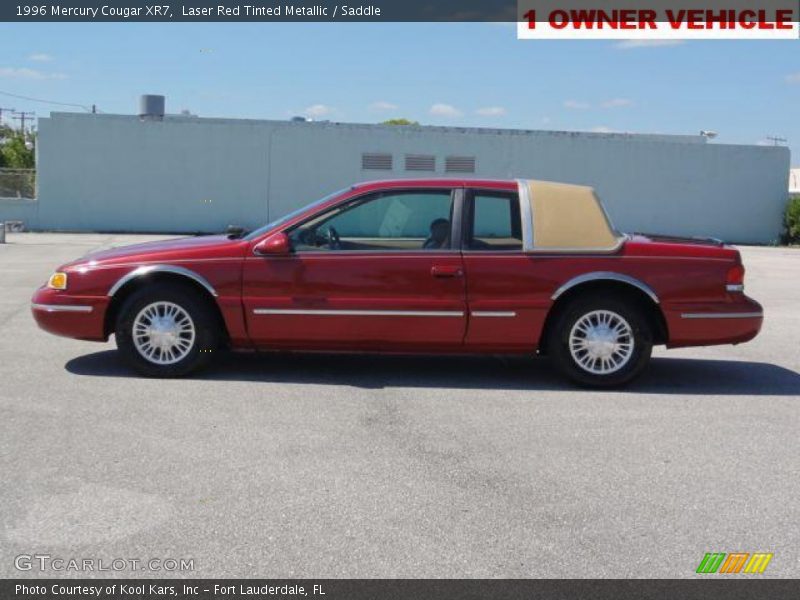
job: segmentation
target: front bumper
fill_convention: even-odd
[[[763,323],[763,308],[759,303],[743,294],[736,294],[730,302],[716,303],[682,304],[664,310],[670,337],[667,347],[699,346],[725,344],[736,344],[752,340],[759,333]]]
[[[33,316],[39,327],[50,333],[61,336],[93,341],[105,341],[107,337],[104,330],[104,317],[108,302],[108,297],[95,297],[73,296],[61,291],[42,287],[35,292],[31,301],[31,308]]]

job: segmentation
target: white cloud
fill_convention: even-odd
[[[660,47],[675,46],[684,44],[686,40],[676,39],[632,39],[619,42],[614,45],[615,48],[622,50],[651,47]]]
[[[566,108],[576,110],[583,110],[588,109],[592,106],[589,103],[581,101],[571,100],[567,100],[562,104]]]
[[[326,116],[333,112],[333,108],[329,106],[322,104],[315,104],[308,107],[303,111],[306,116],[314,118],[318,118]]]
[[[609,127],[600,125],[602,126],[597,126],[593,127],[590,131],[596,133],[615,133],[615,130]]]
[[[543,124],[547,124],[551,123],[552,119],[548,116],[543,116],[545,117],[542,117],[541,121]]]
[[[382,101],[378,101],[373,103],[369,106],[370,110],[377,111],[388,111],[395,110],[399,108],[397,105],[390,102]]]
[[[490,107],[485,107],[475,110],[475,113],[482,116],[491,117],[504,116],[507,112],[506,107],[496,106],[488,106]]]
[[[431,106],[429,112],[431,115],[449,118],[457,118],[463,116],[463,112],[452,105],[441,103],[436,103]]]
[[[53,60],[53,58],[51,55],[44,53],[35,53],[28,56],[29,60],[37,62],[49,62]]]
[[[629,99],[625,98],[614,98],[609,100],[608,100],[601,103],[601,107],[606,108],[615,108],[628,107],[633,105],[633,101]]]
[[[23,67],[24,68],[0,67],[0,77],[29,79],[40,80],[55,79],[60,80],[68,78],[64,73],[49,73]]]
[[[800,72],[796,72],[788,75],[784,78],[787,83],[796,84],[800,84]]]

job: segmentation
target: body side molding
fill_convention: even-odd
[[[759,318],[763,318],[763,312],[739,312],[735,313],[731,312],[705,312],[703,313],[682,313],[680,318],[687,319],[738,319]]]
[[[39,310],[47,312],[65,312],[88,313],[93,312],[93,306],[89,305],[77,305],[55,304],[48,304],[32,303],[31,305],[34,310]]]
[[[436,311],[394,310],[360,310],[338,309],[284,309],[262,308],[254,308],[252,312],[257,315],[304,315],[327,316],[378,316],[417,317],[464,317],[464,311]]]
[[[135,278],[152,273],[170,273],[183,276],[191,279],[205,288],[213,297],[219,296],[213,287],[205,278],[191,270],[178,266],[166,264],[158,264],[152,265],[141,266],[129,272],[116,281],[112,287],[108,291],[107,296],[112,297],[126,284]]]
[[[659,299],[655,292],[646,284],[632,277],[620,273],[599,271],[584,274],[574,277],[559,287],[551,296],[551,300],[555,300],[565,292],[574,287],[581,284],[592,281],[600,281],[607,280],[625,283],[635,287],[649,296],[656,304],[660,303]]]

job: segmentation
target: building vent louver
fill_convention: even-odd
[[[362,153],[362,170],[384,170],[391,171],[393,167],[392,162],[392,155],[388,153]]]
[[[407,154],[405,157],[405,171],[428,171],[432,172],[435,171],[435,156],[431,155]]]
[[[445,172],[466,173],[474,173],[476,161],[475,157],[461,156],[447,156],[445,160]]]

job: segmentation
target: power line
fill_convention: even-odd
[[[41,103],[80,108],[88,112],[92,112],[92,108],[81,104],[60,102],[42,99],[21,95],[11,93],[0,90],[0,95]]]
[[[6,111],[15,112],[17,110],[15,108],[5,107],[0,106],[0,125],[2,125],[2,116],[4,111]]]
[[[21,130],[24,134],[25,130],[25,124],[26,120],[30,121],[35,114],[35,112],[29,111],[20,111],[15,113],[15,114],[19,116],[13,116],[12,118],[21,122]]]

